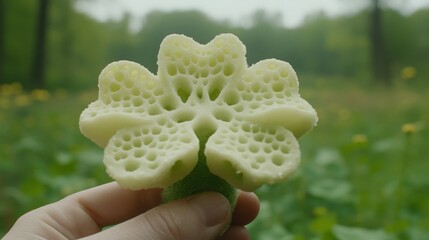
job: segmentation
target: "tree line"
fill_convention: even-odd
[[[227,22],[215,21],[199,11],[152,12],[145,16],[142,28],[137,31],[130,31],[129,26],[131,17],[126,15],[121,21],[99,22],[73,8],[74,0],[51,1],[47,0],[33,1],[20,0],[10,1],[0,0],[0,84],[20,81],[26,88],[55,88],[80,89],[96,86],[97,77],[102,68],[111,61],[125,59],[139,62],[155,74],[157,70],[156,59],[160,43],[165,36],[172,33],[179,33],[187,35],[202,43],[208,42],[216,35],[223,32],[231,32],[237,35],[247,47],[247,56],[249,65],[266,58],[276,58],[290,62],[301,77],[308,78],[309,85],[316,79],[326,79],[354,83],[368,82],[378,80],[386,84],[400,78],[400,72],[403,68],[411,67],[417,71],[416,82],[424,82],[425,77],[429,76],[429,33],[426,26],[429,21],[429,9],[422,9],[410,15],[403,15],[392,9],[378,7],[378,27],[374,27],[374,10],[369,8],[354,14],[331,18],[319,12],[307,17],[303,24],[295,28],[287,28],[282,25],[278,14],[272,15],[262,11],[255,12],[249,27],[238,26]],[[382,40],[382,48],[373,42]]]

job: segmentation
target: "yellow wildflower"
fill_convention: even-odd
[[[9,84],[4,84],[0,86],[0,95],[6,96],[6,97],[19,94],[22,92],[22,86],[20,83],[16,82]]]
[[[9,98],[0,98],[0,109],[6,109],[10,108],[10,104],[11,106]]]
[[[367,136],[363,134],[357,134],[352,137],[352,142],[355,144],[366,144],[368,141]]]
[[[49,99],[50,95],[50,94],[47,90],[41,89],[36,89],[31,92],[31,96],[34,100],[39,101],[45,101]]]
[[[322,216],[327,214],[328,213],[328,209],[324,207],[320,206],[316,207],[313,210],[314,215],[318,216]]]
[[[349,120],[351,116],[351,114],[350,110],[343,108],[338,111],[338,116],[340,120],[345,121]]]
[[[17,96],[16,96],[14,100],[15,105],[21,107],[27,106],[31,104],[31,98],[27,95],[22,94]]]
[[[416,68],[411,66],[407,66],[407,67],[402,68],[401,73],[401,78],[405,80],[409,80],[415,77],[416,73]]]
[[[406,134],[412,134],[416,132],[417,130],[417,126],[415,124],[409,123],[405,123],[407,124],[402,125],[402,132]]]

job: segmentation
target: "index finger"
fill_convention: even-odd
[[[112,182],[73,194],[58,202],[62,209],[73,215],[75,220],[80,221],[87,219],[87,221],[91,221],[101,228],[109,225],[116,224],[136,216],[158,205],[162,202],[161,193],[162,189],[151,189],[135,191],[127,190],[120,187],[116,182]],[[82,222],[81,224],[86,224]]]

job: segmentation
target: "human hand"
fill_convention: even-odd
[[[124,190],[114,183],[107,184],[73,194],[57,202],[39,208],[21,216],[9,232],[4,236],[3,240],[30,239],[73,239],[84,238],[88,240],[105,239],[148,239],[152,240],[189,239],[230,239],[239,240],[250,239],[244,226],[254,220],[259,210],[259,199],[252,193],[240,192],[235,209],[233,213],[227,200],[219,193],[209,192],[198,194],[185,199],[161,205],[161,189],[153,189],[136,191]],[[228,223],[232,223],[222,236],[218,237],[225,229]],[[104,227],[113,226],[104,230]]]

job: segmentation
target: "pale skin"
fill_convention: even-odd
[[[3,240],[28,239],[84,239],[91,240],[102,239],[106,240],[113,239],[165,240],[198,239],[204,240],[217,239],[245,240],[250,238],[245,226],[256,218],[259,210],[259,200],[254,193],[240,192],[235,209],[232,211],[226,199],[218,193],[210,192],[201,193],[184,199],[165,204],[161,203],[161,189],[152,189],[136,191],[124,190],[115,183],[109,183],[73,194],[57,202],[39,208],[21,216],[9,232],[4,236]]]

